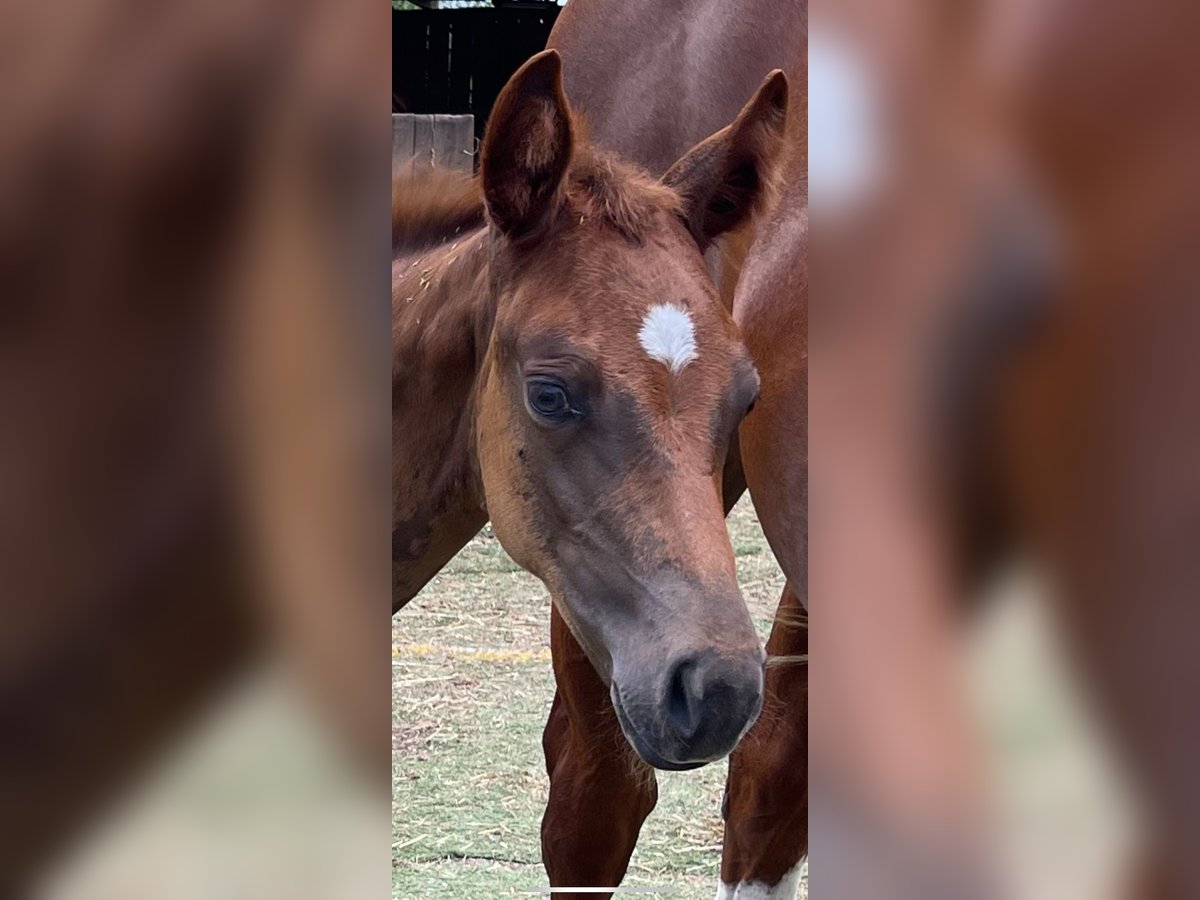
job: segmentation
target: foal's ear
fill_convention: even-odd
[[[788,97],[788,83],[783,71],[773,70],[733,122],[697,145],[672,166],[662,181],[676,190],[684,200],[684,216],[689,228],[703,251],[715,237],[741,225],[771,190],[777,160],[783,147]]]
[[[557,51],[548,50],[535,55],[518,70],[504,87],[495,104],[483,139],[480,170],[485,201],[490,218],[500,230],[512,237],[521,237],[536,229],[554,212],[559,198],[559,188],[571,158],[573,140],[570,111],[562,88],[561,59]]]

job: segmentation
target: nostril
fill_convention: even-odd
[[[672,672],[668,683],[667,710],[670,720],[680,737],[687,741],[693,736],[698,726],[700,699],[696,694],[695,685],[697,664],[694,659],[688,659],[677,664]]]

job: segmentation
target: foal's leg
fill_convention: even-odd
[[[769,660],[766,675],[764,705],[761,716],[731,755],[723,809],[726,822],[718,898],[752,897],[792,900],[799,881],[800,861],[807,853],[808,784],[807,779],[807,701],[808,671],[806,658],[808,641],[806,613],[790,582],[784,589],[767,647]]]
[[[642,823],[657,801],[657,788],[652,768],[636,756],[620,730],[606,687],[555,609],[552,614],[551,639],[554,668],[558,687],[542,741],[550,780],[550,794],[542,825],[542,857],[552,886],[585,887],[609,887],[619,885],[626,871]]]

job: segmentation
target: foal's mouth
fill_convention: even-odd
[[[615,680],[610,687],[610,695],[617,718],[623,733],[639,757],[654,768],[669,771],[687,771],[701,767],[714,760],[706,760],[682,762],[670,761],[654,750],[625,712]]]

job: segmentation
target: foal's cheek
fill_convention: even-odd
[[[494,532],[505,550],[520,566],[540,577],[544,577],[543,553],[534,524],[532,484],[529,477],[524,424],[518,417],[524,415],[524,410],[513,410],[500,391],[490,391],[482,398],[477,443],[480,468],[487,498],[488,510]]]

